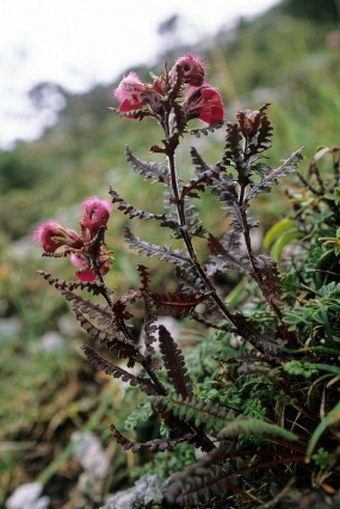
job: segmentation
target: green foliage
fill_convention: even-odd
[[[303,233],[299,231],[296,227],[295,223],[290,219],[284,218],[273,226],[266,234],[264,238],[264,247],[268,249],[272,245],[270,252],[271,256],[276,262],[280,262],[285,246],[291,246],[293,241],[299,239],[303,236]]]
[[[293,360],[288,362],[284,365],[284,369],[287,373],[291,375],[302,376],[306,378],[307,378],[311,377],[319,372],[319,370],[315,364],[310,362],[304,362],[296,360]]]
[[[316,453],[312,455],[312,459],[315,463],[320,469],[327,469],[330,467],[331,463],[331,454],[322,447],[320,447]]]
[[[35,159],[26,157],[23,150],[18,150],[10,153],[9,151],[0,153],[0,186],[1,194],[13,189],[32,187],[36,185],[41,177],[43,172],[43,169],[40,162]]]
[[[340,403],[339,401],[321,421],[315,429],[310,439],[306,453],[306,461],[310,461],[313,452],[316,446],[322,435],[326,431],[329,426],[337,424],[339,422],[340,410]]]
[[[291,432],[277,425],[269,423],[259,419],[253,418],[246,419],[244,418],[238,418],[223,428],[219,434],[219,439],[237,439],[241,435],[245,436],[262,435],[272,435],[280,437],[289,441],[296,441],[298,437]]]
[[[171,392],[168,396],[160,398],[154,398],[153,402],[157,407],[160,406],[166,410],[171,412],[180,420],[188,423],[193,422],[197,428],[204,424],[206,424],[207,429],[211,431],[217,431],[222,428],[225,423],[226,408],[219,405],[211,401],[203,399],[197,400],[194,398],[189,398],[183,399],[182,396]]]
[[[283,11],[294,17],[303,17],[320,23],[336,23],[339,19],[340,16],[336,0],[328,0],[324,1],[318,0],[284,0],[279,8]]]
[[[180,444],[173,450],[165,451],[160,454],[155,455],[146,463],[136,466],[130,474],[132,478],[138,478],[151,472],[155,473],[162,479],[166,479],[179,471],[184,470],[196,461],[195,446],[186,443],[184,444]]]
[[[319,293],[320,297],[317,296],[302,307],[297,307],[285,313],[285,322],[289,325],[289,329],[293,331],[299,331],[306,338],[310,338],[314,340],[325,334],[329,345],[332,346],[339,342],[340,338],[340,326],[339,321],[340,305],[339,301],[340,295],[340,284],[333,282],[320,288]]]

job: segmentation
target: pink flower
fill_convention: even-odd
[[[112,208],[112,204],[105,200],[99,200],[95,195],[86,199],[83,203],[83,216],[81,222],[81,230],[80,234],[72,230],[61,225],[53,220],[46,221],[37,228],[33,234],[34,239],[41,245],[46,253],[58,255],[57,248],[64,248],[62,253],[70,255],[71,263],[78,268],[76,274],[77,278],[84,282],[91,282],[104,276],[109,270],[111,265],[111,252],[106,251],[103,237],[97,238],[96,235],[101,227],[105,227],[110,215]]]
[[[106,225],[111,213],[112,209],[112,204],[105,200],[101,200],[94,196],[86,199],[83,203],[83,215],[80,223],[83,228],[87,228],[92,234],[97,232],[99,228]]]
[[[71,263],[77,267],[81,269],[76,272],[76,274],[77,278],[81,280],[83,282],[91,282],[95,280],[97,276],[94,270],[89,268],[89,261],[84,256],[80,254],[72,253],[70,257]]]
[[[143,93],[145,89],[145,85],[141,82],[137,74],[132,71],[124,78],[122,80],[114,92],[114,96],[120,101],[119,111],[123,113],[134,110],[140,109],[144,106],[144,102]]]
[[[75,231],[61,225],[53,220],[49,220],[39,226],[33,233],[33,237],[43,248],[46,253],[54,253],[58,248],[63,246],[77,249],[82,247],[83,241],[79,235]]]
[[[177,60],[173,69],[179,68],[183,71],[184,82],[189,84],[193,86],[200,86],[204,83],[205,69],[205,65],[201,59],[191,54],[187,54]]]
[[[79,268],[76,272],[76,277],[83,282],[91,282],[95,281],[98,277],[95,270],[91,268],[89,259],[85,256],[81,254],[75,253],[71,253],[70,259],[72,264]],[[110,261],[106,253],[103,250],[98,260],[98,265],[100,272],[103,276],[110,270]]]
[[[82,270],[78,270],[76,273],[76,277],[81,281],[85,283],[86,282],[92,282],[96,280],[97,276],[94,270],[90,269],[84,270],[86,269]]]
[[[198,118],[208,124],[209,126],[224,120],[224,110],[221,96],[218,90],[206,84],[198,88],[189,87],[186,93],[186,99],[184,106],[187,112],[187,119]]]

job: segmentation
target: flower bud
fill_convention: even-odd
[[[131,71],[120,83],[114,92],[114,96],[120,101],[119,111],[123,113],[130,111],[139,109],[143,107],[144,105],[143,91],[145,90],[145,86],[140,80],[138,76],[135,72]]]
[[[75,231],[61,225],[53,220],[49,220],[39,226],[34,232],[33,237],[43,248],[46,253],[54,253],[61,246],[77,249],[82,247],[83,243],[82,239]]]
[[[198,88],[194,87],[189,87],[186,94],[186,99],[184,105],[183,105],[186,111],[188,120],[195,118],[198,118],[208,124],[209,126],[219,122],[222,122],[224,118],[224,110],[221,96],[218,90],[206,84]]]
[[[205,66],[202,60],[197,57],[190,54],[187,54],[177,60],[173,69],[177,69],[179,68],[182,70],[184,82],[189,84],[193,86],[200,86],[204,83],[205,70]]]
[[[105,200],[100,200],[95,196],[86,199],[83,203],[83,214],[80,225],[81,223],[82,228],[86,228],[92,233],[96,233],[99,229],[101,227],[106,225],[111,213],[112,209],[111,203]]]

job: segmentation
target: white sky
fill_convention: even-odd
[[[75,92],[86,90],[95,83],[109,83],[128,67],[153,59],[164,47],[164,42],[157,33],[158,25],[176,12],[180,15],[186,28],[181,34],[182,42],[198,40],[203,36],[213,34],[221,25],[229,24],[240,16],[252,16],[272,6],[278,0],[61,0],[1,0],[0,35],[0,147],[7,148],[16,138],[32,139],[40,133],[42,123],[53,119],[37,118],[37,114],[32,108],[26,94],[35,84],[44,81],[56,82]]]

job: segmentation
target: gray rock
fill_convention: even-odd
[[[145,475],[135,483],[135,486],[125,491],[117,493],[105,506],[100,509],[146,509],[154,504],[161,504],[164,498],[167,482],[160,479],[155,475]]]
[[[19,318],[15,317],[10,317],[12,318],[6,318],[0,319],[0,340],[3,341],[11,340],[13,338],[19,335],[23,328],[23,325]]]
[[[44,334],[41,339],[41,347],[44,352],[53,354],[57,351],[61,350],[64,344],[64,339],[58,332],[54,331],[49,331]]]
[[[75,336],[79,334],[79,325],[75,318],[70,315],[66,314],[59,318],[58,323],[58,329],[60,330],[61,334],[67,337],[71,337]]]
[[[74,432],[71,439],[74,447],[73,452],[74,456],[80,463],[85,471],[90,474],[90,477],[97,479],[104,479],[107,473],[109,466],[109,460],[107,455],[103,449],[99,440],[92,432]]]
[[[46,496],[40,497],[43,487],[41,483],[37,482],[33,482],[22,485],[18,487],[7,501],[6,504],[6,509],[47,509],[49,505],[49,498]]]

